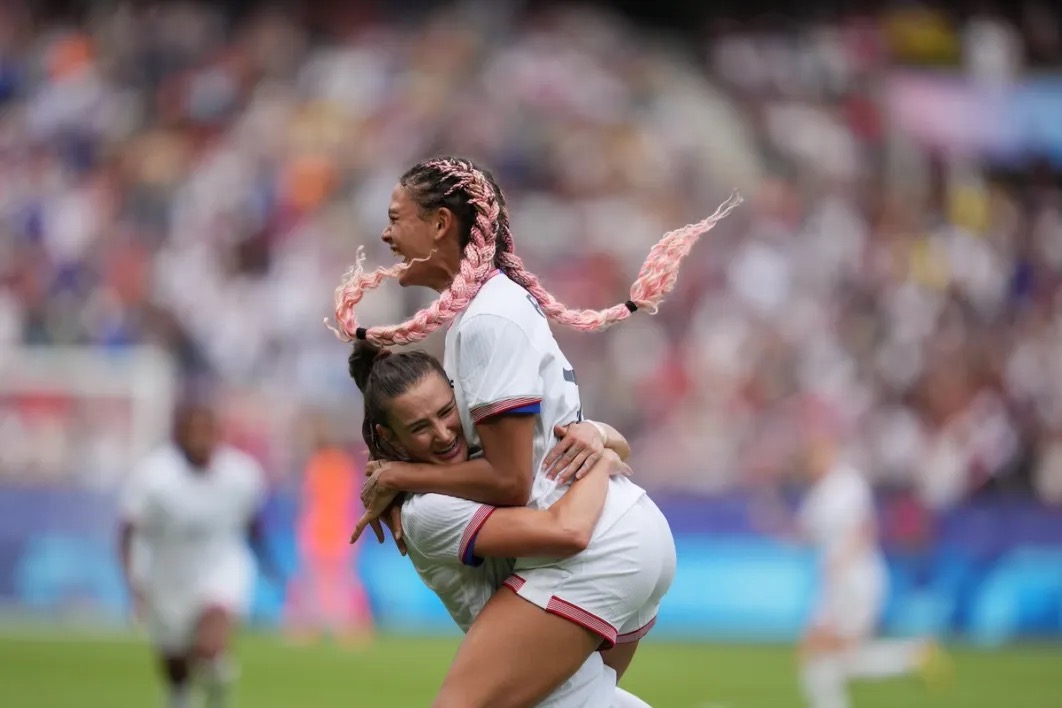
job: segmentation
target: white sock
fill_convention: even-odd
[[[913,671],[917,668],[920,655],[924,647],[924,642],[919,639],[884,639],[869,642],[853,650],[846,658],[845,665],[846,673],[850,678],[877,679],[899,676]]]
[[[238,672],[234,664],[225,656],[221,655],[212,660],[204,662],[200,668],[200,675],[203,680],[206,696],[206,708],[224,708],[230,686],[236,679]]]
[[[167,701],[167,708],[187,708],[188,704],[188,684],[183,684],[180,686],[170,686]]]
[[[844,665],[839,657],[828,655],[809,659],[802,663],[800,669],[800,677],[807,704],[812,708],[848,708],[849,704],[845,683]]]
[[[616,689],[614,708],[651,708],[651,706],[636,696],[617,686]]]

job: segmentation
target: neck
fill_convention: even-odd
[[[425,285],[440,293],[450,288],[459,270],[462,255],[459,249],[446,250],[434,265],[433,272]]]

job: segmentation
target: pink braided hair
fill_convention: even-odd
[[[651,249],[630,291],[630,298],[626,303],[618,304],[604,310],[568,309],[541,286],[534,274],[524,268],[522,261],[510,248],[499,253],[500,268],[514,281],[530,292],[550,319],[564,325],[583,331],[599,331],[628,318],[638,309],[643,309],[651,315],[656,313],[664,297],[672,291],[677,281],[679,267],[682,261],[689,253],[699,237],[711,229],[741,203],[741,196],[733,195],[710,216],[699,222],[681,227],[665,234]]]
[[[470,240],[464,251],[459,270],[450,286],[436,301],[404,323],[390,327],[376,327],[363,331],[359,329],[354,307],[367,291],[377,287],[385,277],[396,277],[412,264],[401,264],[389,269],[379,268],[366,276],[361,266],[364,256],[363,249],[359,249],[355,267],[347,271],[334,295],[337,327],[328,326],[342,341],[350,341],[360,337],[380,346],[412,344],[423,339],[467,308],[493,268],[496,242],[494,235],[500,212],[496,191],[480,171],[459,160],[451,158],[441,158],[424,163],[425,168],[438,171],[443,179],[452,178],[456,181],[445,196],[463,191],[476,215],[470,230]]]
[[[639,308],[654,314],[677,280],[679,266],[700,236],[710,230],[743,201],[735,194],[706,219],[666,233],[651,250],[631,288],[629,301],[603,310],[569,310],[542,287],[535,276],[525,269],[521,259],[515,254],[503,195],[491,176],[468,161],[457,158],[437,158],[416,166],[408,174],[453,184],[442,193],[443,199],[460,192],[466,196],[474,214],[459,271],[450,287],[433,303],[402,324],[389,327],[360,327],[354,308],[367,291],[377,287],[386,277],[397,277],[410,265],[402,264],[365,274],[362,265],[365,253],[359,248],[356,264],[344,276],[334,295],[336,327],[328,327],[343,341],[365,339],[379,346],[414,343],[423,339],[467,308],[495,266],[532,294],[550,319],[581,331],[600,330],[626,319]]]

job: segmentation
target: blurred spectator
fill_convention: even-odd
[[[299,569],[288,596],[287,616],[289,634],[298,642],[311,641],[322,635],[331,635],[345,645],[358,646],[372,639],[373,623],[367,594],[358,577],[357,552],[364,539],[353,545],[347,542],[362,511],[358,497],[361,479],[360,466],[352,455],[336,444],[329,430],[332,426],[328,418],[320,414],[310,417],[308,423],[314,449],[305,467],[300,498],[301,504],[296,530],[299,560]]]
[[[695,249],[670,300],[654,319],[640,317],[604,336],[557,334],[579,370],[585,408],[623,429],[634,444],[639,480],[649,487],[708,493],[779,483],[790,471],[800,415],[810,401],[830,408],[855,431],[851,448],[876,481],[916,491],[924,504],[946,507],[999,479],[1034,479],[1043,500],[1058,503],[1053,434],[1062,424],[1062,298],[1062,197],[1056,181],[1020,167],[1004,179],[986,156],[963,153],[943,158],[906,133],[890,100],[891,79],[920,65],[946,66],[997,88],[1021,78],[1024,62],[1058,63],[1058,17],[1048,3],[1028,2],[1015,20],[984,14],[957,20],[926,5],[795,25],[731,24],[707,41],[703,67],[603,10],[567,6],[517,12],[518,3],[463,4],[413,15],[366,2],[356,12],[318,3],[301,24],[280,11],[251,9],[234,25],[210,4],[120,5],[94,14],[83,27],[42,26],[11,10],[0,47],[0,342],[81,343],[118,348],[150,340],[174,350],[186,375],[215,377],[235,393],[255,389],[257,400],[300,401],[357,411],[340,346],[321,324],[340,274],[363,243],[372,262],[391,261],[378,239],[390,188],[406,166],[432,152],[466,153],[494,168],[508,195],[524,258],[563,301],[596,307],[621,300],[646,251],[662,231],[698,219],[735,187],[748,203]],[[368,321],[395,321],[426,295],[391,288],[366,303]],[[291,435],[264,436],[281,452]]]

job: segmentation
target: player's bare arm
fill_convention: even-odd
[[[588,546],[604,506],[610,475],[622,473],[625,464],[613,451],[606,451],[590,473],[573,485],[570,491],[548,509],[504,508],[495,510],[479,530],[474,542],[474,554],[479,557],[521,557],[541,555],[555,555],[566,557],[583,551]]]
[[[132,546],[136,531],[134,524],[126,519],[120,523],[118,534],[118,543],[120,564],[127,590],[132,601],[134,615],[139,617],[143,611],[143,597],[133,580],[132,571]]]

